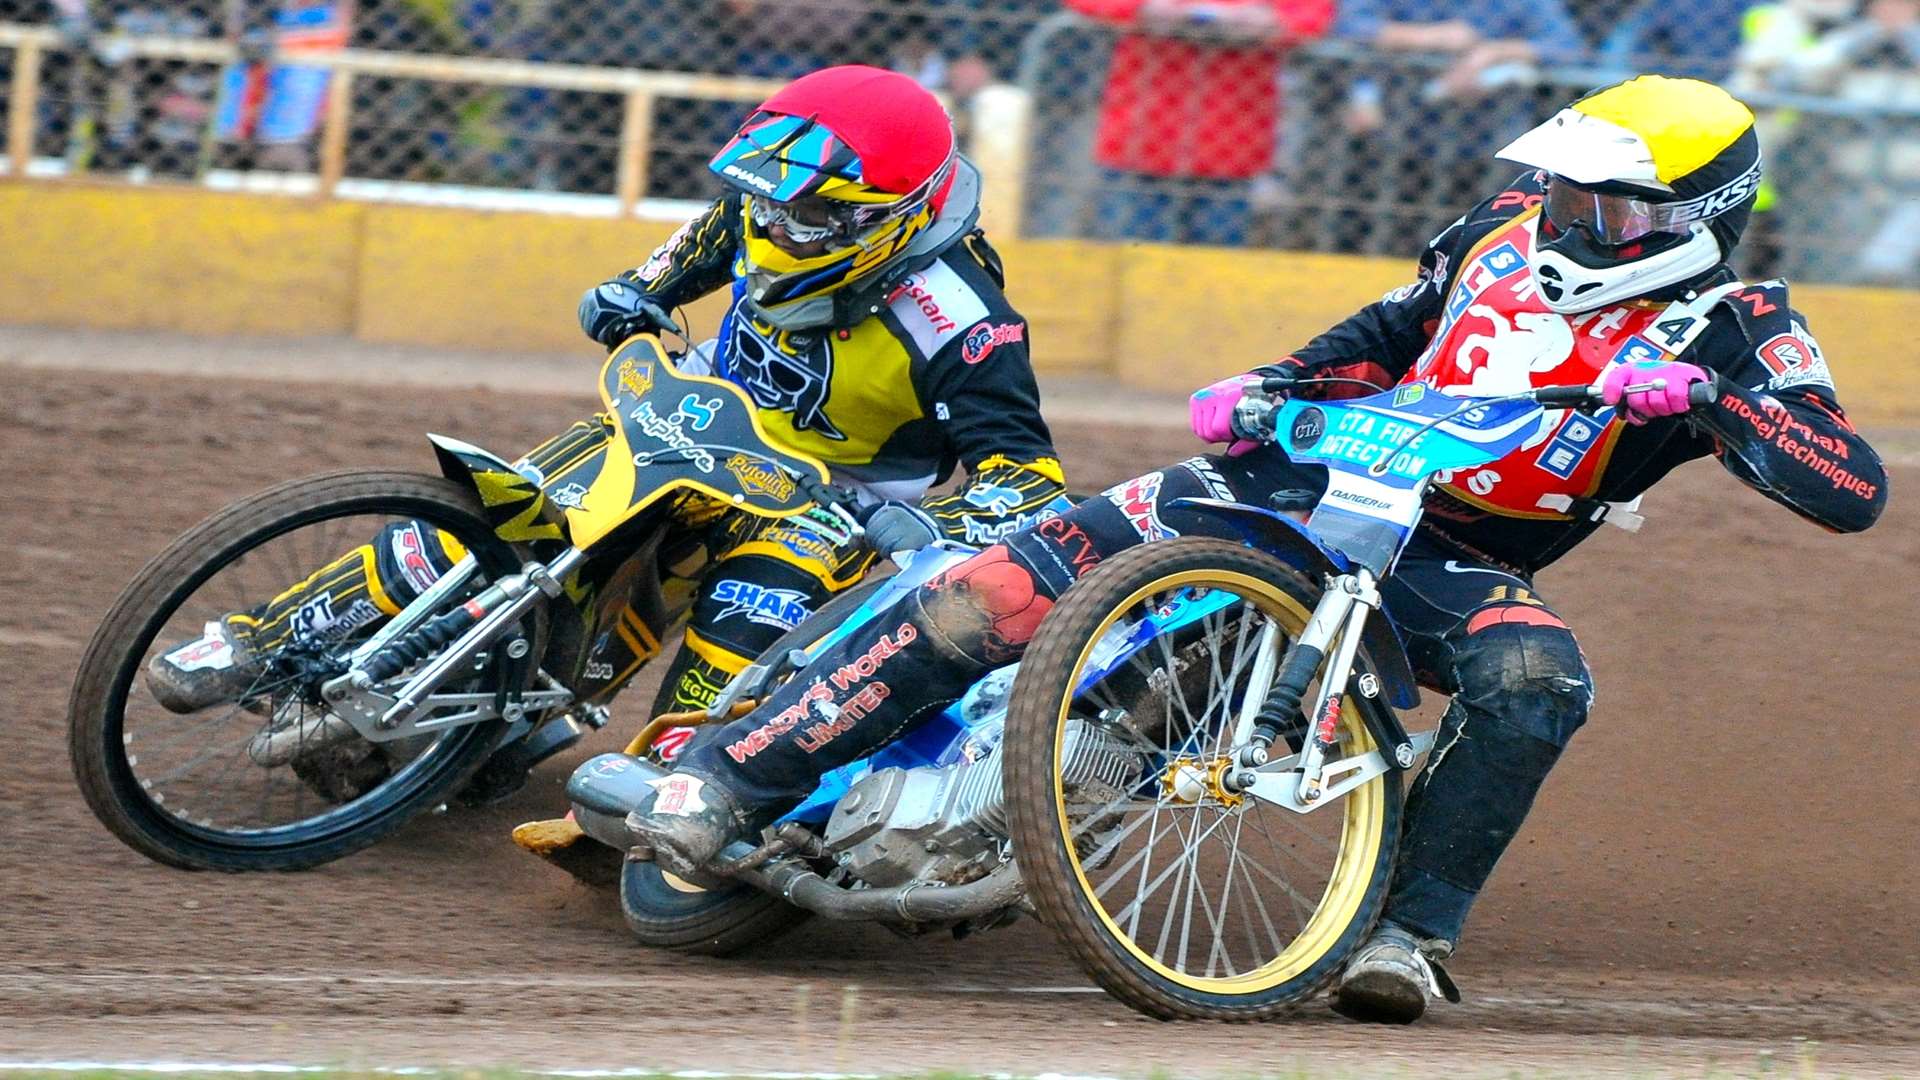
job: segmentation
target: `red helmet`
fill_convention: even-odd
[[[850,65],[821,70],[794,81],[765,102],[711,161],[710,168],[731,186],[745,193],[744,246],[755,304],[770,315],[824,296],[881,270],[933,221],[944,205],[955,175],[956,143],[950,117],[934,95],[906,75],[866,66]],[[823,254],[793,255],[768,240],[766,229],[777,221],[791,235],[826,241]]]

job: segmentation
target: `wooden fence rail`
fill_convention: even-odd
[[[355,78],[363,75],[497,86],[514,86],[620,94],[624,102],[614,193],[622,217],[631,215],[647,188],[651,161],[649,152],[658,100],[664,98],[728,101],[760,101],[782,86],[782,81],[745,77],[350,49],[340,50],[281,50],[269,55],[270,63],[332,70],[319,146],[318,186],[321,196],[332,196],[345,174]],[[975,155],[987,182],[989,219],[1005,234],[1017,232],[1027,110],[1007,98],[1020,92],[1001,87],[999,93],[983,94],[975,107],[991,114],[991,124],[977,122],[987,117],[977,113]],[[40,111],[42,60],[48,51],[69,51],[83,46],[44,25],[0,23],[0,48],[14,51],[5,153],[11,176],[24,178],[32,158]],[[217,64],[236,62],[241,52],[233,43],[217,40],[114,34],[105,39],[116,55]]]

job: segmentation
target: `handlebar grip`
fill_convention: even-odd
[[[1290,376],[1270,376],[1262,379],[1260,389],[1262,393],[1272,394],[1283,393],[1293,388],[1298,381]]]
[[[1692,383],[1688,391],[1688,399],[1690,406],[1697,407],[1707,406],[1713,403],[1717,396],[1717,392],[1713,381]]]
[[[1533,391],[1533,398],[1539,404],[1549,406],[1582,406],[1600,400],[1590,387],[1577,385],[1541,387]]]

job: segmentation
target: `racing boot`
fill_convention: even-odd
[[[624,824],[634,840],[633,856],[651,859],[680,876],[703,885],[715,877],[705,869],[728,844],[750,837],[750,824],[737,797],[720,784],[683,770],[645,781],[653,792],[628,814]]]
[[[1420,1018],[1434,995],[1458,1004],[1460,997],[1456,986],[1438,962],[1451,954],[1452,943],[1439,939],[1422,940],[1393,923],[1383,922],[1350,959],[1336,986],[1332,1006],[1337,1013],[1362,1022],[1408,1024]]]
[[[202,637],[181,643],[149,660],[145,674],[147,688],[154,698],[167,710],[184,715],[220,703],[237,703],[259,712],[258,703],[245,700],[265,674],[265,667],[251,646],[250,616],[232,615],[207,623]]]

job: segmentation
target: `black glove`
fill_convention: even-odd
[[[610,280],[585,291],[578,309],[578,318],[583,331],[592,339],[611,350],[633,334],[666,331],[683,336],[683,332],[667,313],[632,284],[618,280]]]
[[[888,500],[867,508],[860,514],[864,531],[863,544],[883,557],[899,551],[918,550],[932,544],[941,534],[931,518],[918,507],[910,503]]]

